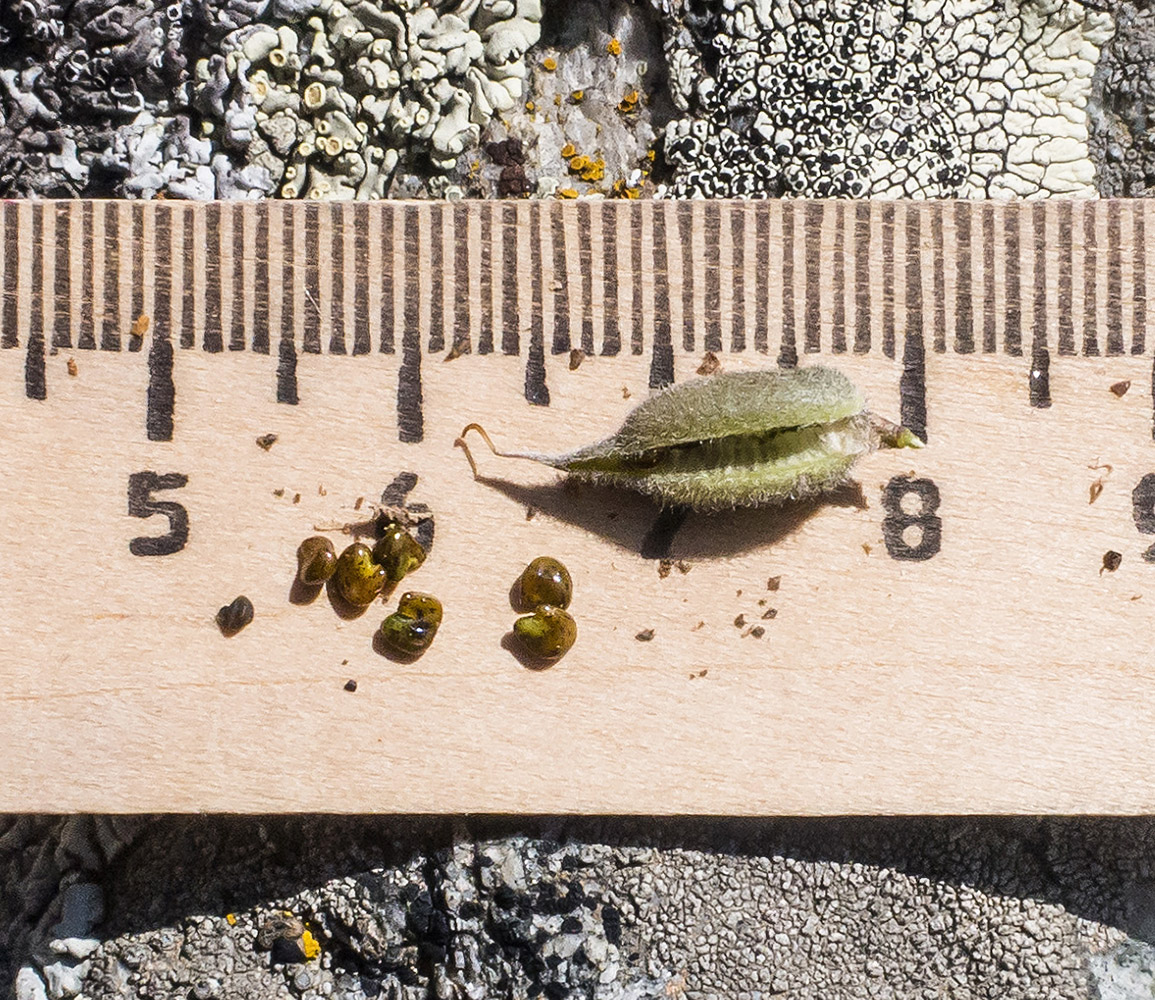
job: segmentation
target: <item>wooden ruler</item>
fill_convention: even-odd
[[[8,750],[0,810],[820,813],[1150,812],[1155,808],[1155,492],[1147,202],[786,203],[5,203],[0,211],[0,566],[0,725]],[[927,450],[878,453],[857,467],[862,499],[677,519],[630,495],[561,487],[552,471],[479,453],[483,481],[474,481],[454,437],[477,420],[505,447],[563,451],[607,435],[650,390],[693,375],[710,353],[727,369],[831,363],[863,387],[874,409],[925,434]],[[435,540],[428,562],[404,584],[439,595],[446,618],[433,647],[415,663],[396,663],[375,652],[372,634],[398,597],[345,619],[326,600],[291,601],[296,545],[318,527],[359,521],[382,495],[433,511]],[[558,556],[574,575],[578,644],[555,667],[529,671],[508,650],[511,583],[534,555]],[[215,611],[240,593],[253,600],[255,621],[232,639],[217,631]]]

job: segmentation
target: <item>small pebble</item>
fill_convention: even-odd
[[[351,693],[356,691],[358,686],[356,679],[348,679],[344,685],[344,690]]]

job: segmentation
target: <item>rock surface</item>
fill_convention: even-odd
[[[3,988],[16,997],[301,998],[549,997],[644,998],[866,997],[1119,998],[1149,996],[1155,980],[1155,881],[1152,872],[1155,820],[968,820],[904,819],[736,821],[602,820],[474,822],[376,818],[161,818],[124,825],[108,818],[57,820],[27,817],[0,821],[0,876],[23,891],[5,896]],[[94,950],[63,959],[48,942],[64,922],[89,920],[106,905]]]

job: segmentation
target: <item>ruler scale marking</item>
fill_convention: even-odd
[[[777,364],[780,368],[789,369],[796,367],[798,362],[795,328],[795,316],[794,225],[794,202],[782,202],[778,207],[781,214],[782,226],[782,289],[781,296],[782,322],[781,341]]]
[[[831,352],[835,354],[843,354],[847,351],[846,330],[846,277],[845,273],[846,237],[845,201],[839,200],[834,204],[835,228],[832,261],[832,298]]]
[[[936,203],[931,206],[932,259],[933,275],[934,347],[935,354],[944,354],[947,350],[946,294],[944,213],[946,207],[941,203]]]
[[[191,206],[181,206],[181,217],[183,252],[181,298],[181,324],[180,345],[182,349],[192,349],[195,345],[195,326],[196,316],[195,293],[195,270],[197,258],[195,251],[195,222],[197,215]]]
[[[417,206],[410,205],[403,208],[405,276],[403,283],[404,310],[401,343],[401,362],[398,378],[397,405],[398,437],[402,443],[420,443],[424,436],[423,394],[421,378],[421,339],[419,325],[420,298],[419,277],[421,269],[419,218]]]
[[[746,350],[746,261],[745,250],[746,228],[746,213],[742,207],[732,206],[728,209],[730,215],[732,294],[731,319],[731,335],[730,352],[741,353]]]
[[[353,209],[353,356],[367,355],[371,348],[370,325],[368,246],[369,248],[369,212],[367,202],[357,202]]]
[[[224,203],[208,203],[204,214],[205,244],[200,259],[204,260],[204,327],[202,337],[202,349],[211,353],[218,353],[224,350],[222,324],[222,290],[221,269],[224,246],[222,228],[222,214]]]
[[[321,354],[321,330],[322,318],[320,252],[320,205],[308,202],[304,207],[304,223],[303,284],[304,300],[301,305],[302,313],[302,332],[301,351],[307,354]]]
[[[502,300],[502,319],[501,352],[509,357],[520,354],[520,326],[521,318],[517,269],[513,267],[503,267],[500,288]],[[504,261],[516,261],[518,257],[518,230],[517,209],[515,205],[503,204],[501,208],[502,251]],[[583,304],[583,349],[588,354],[593,352],[592,333],[592,314],[588,288],[583,285],[585,300]],[[587,338],[586,319],[587,313],[590,317]]]
[[[1097,216],[1094,203],[1088,201],[1082,205],[1083,239],[1083,352],[1085,356],[1100,356],[1097,316],[1098,311],[1097,266]]]
[[[1147,295],[1145,239],[1145,203],[1139,203],[1132,214],[1132,281],[1131,285],[1132,319],[1132,332],[1131,355],[1144,355],[1146,348],[1145,330],[1147,319]]]
[[[720,256],[722,235],[721,230],[721,205],[713,201],[706,201],[703,208],[704,288],[704,323],[703,350],[717,353],[722,351],[721,326],[721,267]]]
[[[482,356],[493,352],[493,216],[496,208],[492,202],[487,202],[480,208],[481,226],[481,259],[480,263],[481,325],[478,341],[478,351]]]
[[[670,316],[670,289],[668,273],[667,221],[666,203],[649,202],[642,218],[649,218],[652,237],[652,249],[651,254],[654,285],[654,315],[649,384],[650,389],[659,389],[674,383],[675,378],[673,349]]]
[[[80,305],[77,327],[77,347],[81,350],[96,350],[94,318],[95,300],[97,248],[95,244],[94,227],[94,204],[90,201],[85,201],[81,207],[82,216],[80,261],[81,279]]]
[[[823,252],[822,239],[822,227],[824,216],[824,205],[820,202],[807,202],[804,209],[805,242],[804,251],[805,284],[804,293],[804,352],[817,354],[821,349],[822,304],[821,297],[821,268]]]
[[[955,322],[954,349],[956,353],[970,354],[975,352],[974,327],[974,289],[972,279],[972,214],[968,204],[960,201],[954,205],[955,240],[956,244],[955,269]]]
[[[47,251],[45,236],[44,217],[47,203],[40,201],[32,203],[31,294],[28,299],[29,319],[29,337],[40,337],[41,343],[39,351],[42,358],[44,350],[43,343],[45,330],[44,321],[44,299],[46,292],[46,283],[44,279],[44,262]],[[44,398],[42,395],[34,398]],[[39,381],[43,383],[42,376]]]
[[[603,289],[603,333],[601,355],[611,357],[617,356],[621,349],[621,340],[619,312],[618,261],[617,255],[619,215],[616,204],[606,203],[601,206],[602,238],[602,251],[601,256],[603,263],[602,279]]]
[[[346,258],[344,245],[347,228],[341,224],[343,220],[344,203],[335,202],[330,204],[329,220],[331,225],[330,242],[330,264],[325,268],[330,277],[329,303],[330,331],[328,353],[338,355],[347,355],[345,331],[345,270]]]
[[[395,349],[394,333],[395,323],[395,280],[396,266],[394,253],[395,239],[395,212],[386,212],[381,216],[382,228],[379,244],[381,255],[381,276],[383,283],[381,290],[380,311],[380,334],[379,349],[380,353],[393,354]]]
[[[72,213],[66,210],[64,201],[55,204],[55,236],[54,240],[55,262],[53,280],[53,293],[54,301],[52,347],[57,348],[72,348],[71,321],[71,247]]]
[[[1032,353],[1048,349],[1048,332],[1047,300],[1049,284],[1047,270],[1047,230],[1048,208],[1046,202],[1037,202],[1031,206],[1033,262]]]
[[[21,257],[21,250],[19,238],[18,204],[14,199],[4,203],[2,208],[4,229],[3,292],[3,306],[0,315],[0,347],[7,349],[15,348],[19,345],[18,332],[17,305],[20,291],[19,272],[19,264]]]
[[[154,206],[154,252],[152,256],[153,286],[152,328],[155,335],[162,335],[168,341],[172,332],[172,305],[171,292],[173,260],[172,244],[171,205],[158,201]],[[169,341],[168,349],[171,356],[172,347]]]
[[[1058,207],[1058,238],[1057,247],[1059,267],[1057,305],[1058,317],[1058,354],[1066,356],[1073,356],[1077,353],[1075,343],[1073,299],[1073,207],[1071,201],[1062,201]]]
[[[926,363],[922,286],[923,276],[922,271],[921,208],[908,203],[905,208],[905,274],[906,284],[902,371],[900,378],[900,421],[925,442],[927,438]]]
[[[758,211],[755,216],[755,250],[753,278],[755,285],[754,343],[756,352],[766,354],[769,350],[769,289],[770,251],[770,218],[767,211]]]
[[[296,325],[295,301],[293,293],[296,286],[294,264],[295,254],[296,206],[292,205],[280,214],[282,226],[280,247],[282,280],[279,284],[279,303],[281,311],[281,333],[278,345],[278,362],[276,372],[276,402],[290,405],[299,405],[299,389],[297,375],[297,356],[294,332]],[[393,218],[390,213],[386,218]]]
[[[254,208],[255,222],[254,286],[251,348],[253,352],[267,355],[270,351],[270,316],[269,301],[271,293],[270,284],[270,243],[269,202],[260,200]]]
[[[872,207],[870,202],[858,202],[855,206],[855,233],[854,244],[855,266],[855,330],[854,353],[859,354],[869,353],[871,345],[871,282],[870,278],[871,230]]]
[[[1118,356],[1125,353],[1123,329],[1121,218],[1121,206],[1118,200],[1108,200],[1106,204],[1107,222],[1107,289],[1106,320],[1107,356]]]
[[[541,241],[542,237],[540,203],[529,203],[531,288],[530,338],[525,371],[525,398],[531,405],[548,406],[550,402],[550,394],[546,379],[544,340],[543,294],[542,279],[543,263]]]
[[[471,350],[470,319],[471,284],[469,262],[469,250],[471,242],[469,230],[469,210],[463,205],[456,205],[453,210],[454,244],[454,316],[453,343],[454,349],[466,353]]]
[[[888,358],[894,359],[896,350],[895,331],[895,205],[891,201],[881,205],[881,237],[880,241],[882,273],[882,352]]]
[[[996,259],[996,232],[994,206],[982,202],[981,209],[981,225],[982,237],[981,252],[983,264],[982,287],[982,354],[994,354],[997,350],[996,283],[995,263]]]
[[[551,213],[550,224],[551,246],[553,257],[553,290],[552,294],[553,314],[553,327],[551,353],[556,354],[568,353],[571,349],[570,326],[570,302],[568,278],[568,261],[564,221],[558,213]]]

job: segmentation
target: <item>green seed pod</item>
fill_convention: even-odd
[[[569,606],[572,596],[572,580],[565,566],[558,560],[544,555],[533,560],[522,573],[519,579],[519,587],[522,604],[526,610],[535,609],[544,605],[551,605],[563,609]]]
[[[254,608],[250,599],[243,595],[238,597],[228,605],[221,607],[216,616],[216,622],[222,633],[227,637],[231,637],[247,626],[254,618]]]
[[[350,604],[357,606],[369,605],[379,593],[385,581],[385,570],[373,560],[371,551],[365,544],[355,543],[350,545],[342,552],[337,561],[333,577],[339,594]]]
[[[682,505],[705,510],[779,502],[810,496],[842,485],[857,459],[879,448],[922,447],[924,443],[910,430],[869,412],[860,393],[844,375],[830,368],[726,372],[668,387],[638,406],[628,416],[617,433],[600,442],[562,455],[498,451],[480,425],[469,424],[456,443],[464,448],[476,477],[476,467],[463,436],[475,429],[498,456],[531,459],[564,471],[578,479],[633,489],[652,496],[664,504]]]
[[[321,536],[313,536],[302,542],[297,551],[299,581],[305,586],[317,586],[325,582],[333,575],[337,562],[337,558],[333,544],[329,539]]]
[[[426,558],[426,552],[417,540],[402,526],[395,522],[389,522],[385,527],[383,536],[378,540],[373,549],[373,559],[385,569],[387,580],[391,583],[398,583],[409,573],[420,567]]]
[[[408,592],[401,597],[397,611],[384,619],[380,628],[382,640],[388,649],[398,655],[413,657],[421,655],[432,643],[442,619],[442,605],[438,599],[429,594],[414,592]]]
[[[552,660],[562,657],[573,645],[577,635],[576,622],[565,609],[543,604],[533,614],[517,619],[512,629],[528,654],[538,660]]]

